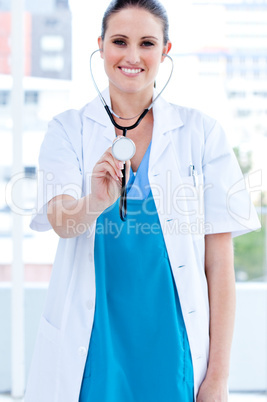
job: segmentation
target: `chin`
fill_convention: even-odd
[[[129,94],[137,94],[145,91],[149,91],[152,89],[153,91],[154,83],[151,84],[147,85],[141,85],[143,86],[137,85],[133,85],[117,86],[118,89],[122,92]]]

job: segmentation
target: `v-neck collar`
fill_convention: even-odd
[[[127,186],[127,197],[134,199],[144,199],[148,196],[150,189],[149,187],[148,172],[149,159],[151,146],[151,141],[140,163],[135,176],[130,166],[130,177]]]

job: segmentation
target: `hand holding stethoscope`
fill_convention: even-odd
[[[125,163],[122,161],[115,158],[112,152],[112,146],[105,151],[94,167],[92,174],[91,187],[91,191],[95,199],[97,200],[100,210],[104,210],[113,204],[121,195],[121,190],[123,185],[125,186],[129,180],[130,164],[130,160],[127,159]],[[126,176],[123,177],[123,170],[125,170],[125,164],[126,166]],[[118,141],[121,136],[118,136],[114,142],[120,143]]]

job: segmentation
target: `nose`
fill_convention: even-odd
[[[138,64],[140,62],[140,58],[139,49],[135,46],[129,46],[126,58],[128,63],[132,65]]]

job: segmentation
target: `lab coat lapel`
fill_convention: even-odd
[[[165,151],[167,147],[169,147],[171,143],[171,132],[180,127],[184,125],[179,114],[174,106],[166,101],[160,97],[155,103],[153,107],[154,124],[153,131],[152,144],[150,158],[150,169],[152,169],[157,163]],[[177,135],[177,132],[174,133]]]

